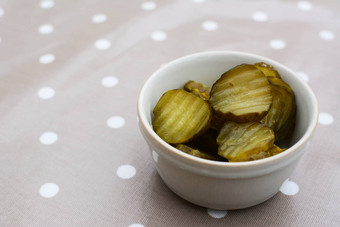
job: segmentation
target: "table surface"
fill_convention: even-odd
[[[10,1],[0,0],[0,145],[1,149],[0,164],[0,226],[129,226],[133,227],[166,226],[339,226],[340,220],[340,126],[339,122],[340,108],[340,77],[338,68],[340,56],[340,2],[335,0],[296,1],[180,0],[173,1],[77,0]],[[233,211],[213,210],[194,205],[180,198],[167,188],[157,173],[147,146],[138,129],[136,118],[136,107],[139,91],[150,74],[169,61],[187,54],[214,50],[228,50],[249,52],[267,57],[282,63],[298,73],[312,88],[318,98],[320,114],[314,141],[289,179],[283,184],[279,193],[265,203],[246,209]]]

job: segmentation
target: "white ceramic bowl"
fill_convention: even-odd
[[[284,181],[289,178],[301,157],[309,146],[318,118],[318,110],[316,98],[308,85],[291,70],[279,63],[263,57],[251,54],[238,52],[224,51],[220,52],[203,52],[183,57],[173,61],[157,70],[145,83],[140,93],[138,104],[139,127],[150,148],[150,153],[159,174],[165,183],[170,189],[181,197],[195,204],[214,209],[237,209],[249,207],[261,203],[275,195]],[[247,162],[231,163],[206,160],[189,155],[176,149],[161,139],[152,129],[153,109],[162,94],[168,90],[182,87],[189,80],[195,80],[210,86],[226,71],[235,66],[244,63],[255,63],[262,61],[272,65],[279,71],[282,78],[291,86],[295,93],[297,106],[297,118],[295,131],[287,145],[289,149],[275,156],[260,160]]]

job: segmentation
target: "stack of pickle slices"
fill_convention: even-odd
[[[292,133],[295,125],[296,111],[295,95],[292,89],[281,77],[277,70],[272,66],[263,62],[252,64],[242,64],[235,67],[222,74],[220,78],[210,87],[195,81],[188,81],[182,89],[169,90],[163,94],[154,108],[153,129],[163,140],[180,150],[194,156],[210,160],[236,162],[249,161],[261,159],[275,155],[285,150],[277,145],[280,141],[286,140]]]

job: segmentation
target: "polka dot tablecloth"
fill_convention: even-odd
[[[88,0],[35,0],[29,1],[20,0],[16,1],[0,1],[0,151],[0,226],[128,226],[132,227],[171,226],[339,226],[340,220],[340,101],[340,76],[338,68],[340,56],[340,2],[332,0],[286,1],[208,0],[141,1],[109,0],[94,1]],[[147,146],[138,129],[136,118],[136,106],[138,94],[143,84],[150,74],[169,61],[187,54],[213,50],[230,50],[254,53],[279,61],[293,70],[312,87],[317,97],[320,111],[319,122],[314,141],[292,176],[283,183],[279,193],[265,203],[244,210],[214,210],[197,206],[183,200],[169,190],[156,172],[153,161],[158,155],[149,153]]]

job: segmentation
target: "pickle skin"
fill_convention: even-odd
[[[154,116],[153,127],[154,131],[166,142],[170,144],[178,144],[187,142],[205,132],[209,127],[212,115],[210,107],[208,103],[195,95],[181,89],[173,89],[164,93],[156,105],[153,111]]]
[[[209,102],[213,110],[218,116],[218,117],[227,121],[233,121],[238,123],[253,122],[260,121],[268,112],[272,103],[272,98],[270,85],[268,80],[262,72],[254,66],[249,64],[242,64],[233,68],[222,74],[222,76],[213,84],[210,96]]]

